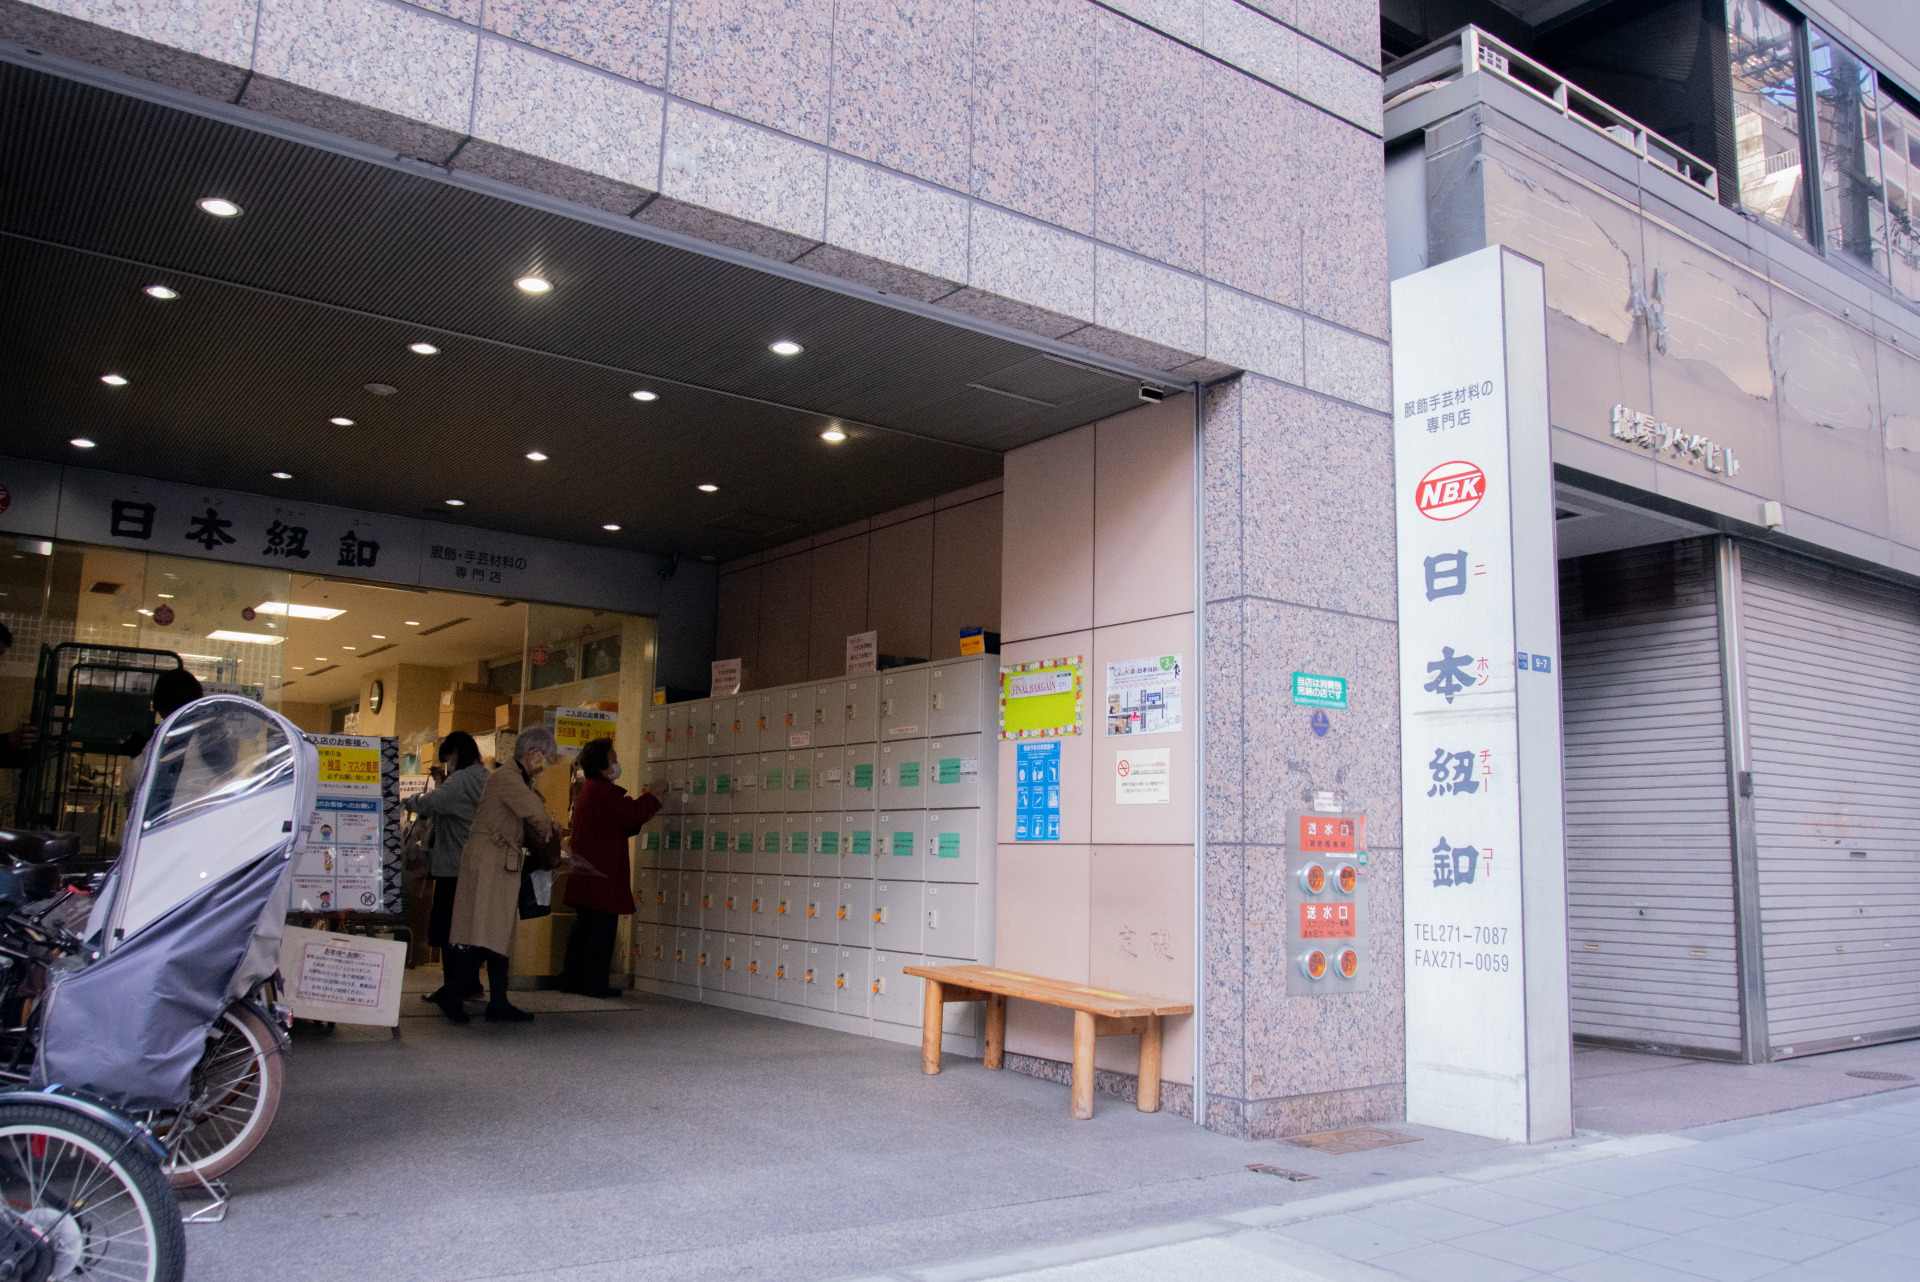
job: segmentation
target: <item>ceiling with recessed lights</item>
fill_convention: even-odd
[[[618,547],[728,558],[998,475],[1003,451],[1139,405],[1139,379],[843,291],[508,199],[413,168],[379,163],[14,64],[0,69],[0,413],[8,454]],[[211,199],[239,207],[220,217],[202,207]]]

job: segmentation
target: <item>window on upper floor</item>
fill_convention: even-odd
[[[1885,190],[1882,181],[1879,97],[1876,72],[1817,27],[1808,24],[1809,84],[1818,139],[1821,220],[1828,252],[1846,255],[1885,276],[1887,267]]]
[[[1804,192],[1799,34],[1795,23],[1762,0],[1728,0],[1727,16],[1734,124],[1734,146],[1741,203],[1765,219],[1803,239],[1811,239],[1811,218]]]
[[[1920,192],[1915,191],[1920,182],[1920,116],[1899,101],[1883,95],[1880,114],[1881,162],[1885,188],[1889,269],[1894,288],[1909,299],[1920,300],[1920,230],[1916,230],[1916,219],[1920,219]]]

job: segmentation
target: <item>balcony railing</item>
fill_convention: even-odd
[[[1397,61],[1385,70],[1385,106],[1390,109],[1471,73],[1489,74],[1517,88],[1642,159],[1666,169],[1717,201],[1718,175],[1713,166],[1471,24],[1458,32]]]

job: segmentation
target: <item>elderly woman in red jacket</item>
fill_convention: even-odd
[[[592,865],[602,876],[576,872],[568,877],[565,901],[577,914],[567,946],[560,988],[567,992],[602,998],[618,996],[618,991],[608,985],[619,917],[634,912],[628,841],[662,805],[645,787],[638,797],[630,797],[615,783],[621,768],[610,738],[593,739],[581,749],[578,765],[584,777],[572,809],[571,846],[576,857]]]

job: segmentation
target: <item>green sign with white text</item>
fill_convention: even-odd
[[[1347,680],[1342,677],[1296,672],[1292,673],[1292,701],[1295,705],[1345,711],[1347,707]]]

